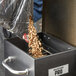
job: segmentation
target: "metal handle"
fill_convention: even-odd
[[[10,56],[7,58],[3,61],[2,60],[2,65],[10,72],[13,74],[20,75],[24,75],[22,74],[28,75],[28,69],[23,70],[25,71],[20,71],[14,70],[5,63],[10,62],[11,62],[11,61],[16,59],[16,57]]]

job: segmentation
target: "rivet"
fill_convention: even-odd
[[[68,48],[68,50],[71,50],[71,48]]]
[[[50,39],[50,37],[47,38]]]
[[[43,36],[46,37],[46,35]]]

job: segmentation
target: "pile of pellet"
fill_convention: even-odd
[[[42,52],[43,50],[42,44],[41,43],[38,37],[37,32],[33,24],[34,24],[32,18],[30,16],[29,20],[28,33],[29,41],[29,45],[28,43],[29,47],[29,52],[31,56],[35,58],[39,58],[43,56]]]

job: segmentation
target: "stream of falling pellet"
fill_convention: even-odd
[[[29,21],[28,32],[29,42],[28,47],[29,45],[29,53],[32,57],[37,58],[39,58],[45,55],[42,54],[43,49],[42,45],[38,37],[37,32],[34,26],[34,24],[32,18],[30,16]]]

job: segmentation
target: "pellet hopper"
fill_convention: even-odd
[[[42,52],[46,54],[46,55],[42,57],[38,58],[33,58],[33,57],[29,55],[28,50],[28,43],[26,42],[22,39],[17,37],[6,39],[4,41],[4,61],[3,59],[2,64],[5,69],[5,76],[76,76],[76,47],[73,46],[68,43],[63,41],[64,40],[61,40],[52,34],[48,34],[51,33],[45,29],[48,28],[48,25],[50,30],[51,28],[50,29],[51,22],[50,24],[51,20],[53,24],[54,20],[56,20],[56,22],[55,24],[58,23],[56,19],[56,18],[48,18],[53,16],[52,15],[53,12],[59,10],[59,5],[60,6],[62,6],[61,8],[65,9],[66,8],[65,4],[67,3],[67,7],[69,2],[73,3],[72,2],[74,1],[76,4],[76,1],[74,0],[47,0],[48,1],[42,0],[44,1],[43,8],[43,31],[40,33],[38,33],[39,38],[41,41],[44,48],[44,52]],[[53,14],[57,17],[59,16],[59,12],[63,12],[61,11],[60,11],[56,13],[58,14]],[[73,6],[72,9],[76,7],[74,6]],[[65,10],[63,11],[65,12],[67,11]],[[55,9],[51,8],[54,7]],[[49,13],[51,12],[52,10],[52,13]],[[64,18],[66,17],[65,15]],[[58,7],[56,7],[57,5]],[[63,6],[62,5],[63,3]]]

